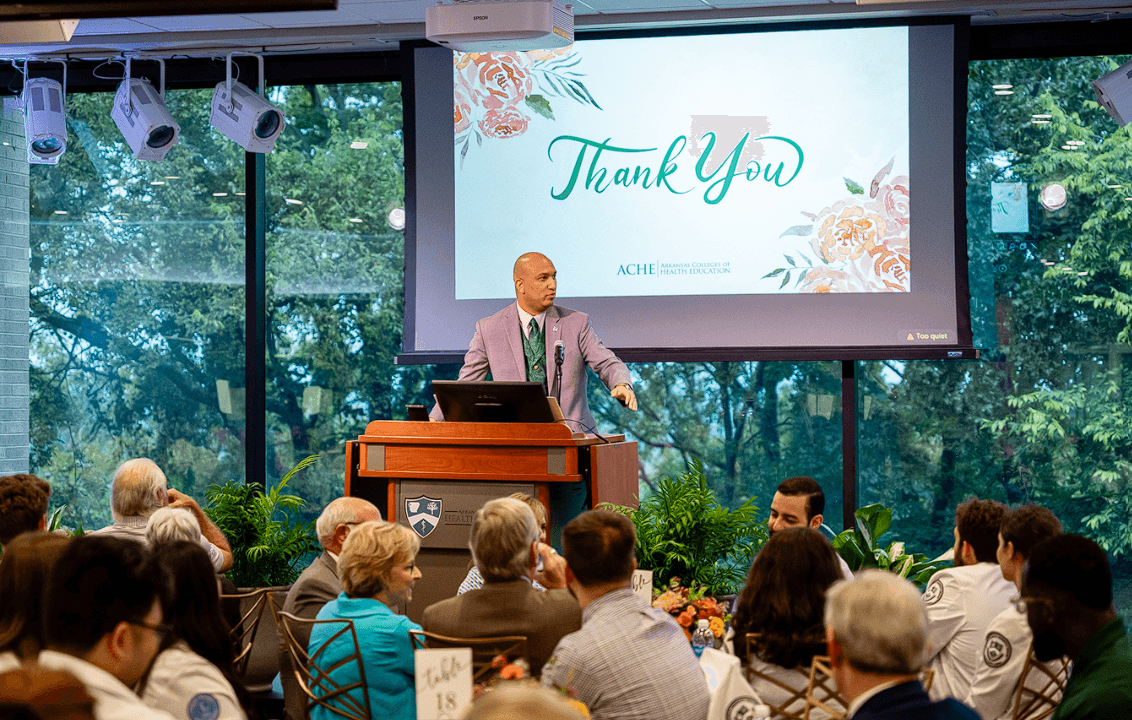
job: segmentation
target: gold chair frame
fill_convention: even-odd
[[[245,593],[227,594],[220,595],[221,602],[228,601],[236,601],[242,605],[244,600],[253,600],[247,611],[243,613],[240,619],[230,630],[234,651],[233,667],[236,673],[242,678],[246,676],[249,662],[257,630],[268,600],[268,589],[260,588]]]
[[[310,619],[300,618],[290,613],[279,611],[279,623],[292,664],[292,669],[307,698],[306,707],[308,716],[311,708],[318,705],[348,720],[371,720],[371,708],[358,637],[353,622],[347,619]],[[339,624],[343,627],[332,634],[312,657],[305,648],[301,647],[294,634],[294,627],[301,625],[315,626],[319,624]],[[319,657],[333,642],[348,633],[354,651],[328,668],[321,668],[318,663]],[[332,679],[331,673],[353,662],[357,663],[359,681],[341,685]],[[360,690],[361,704],[350,692]],[[337,701],[338,705],[332,705],[331,701]]]
[[[470,638],[452,637],[421,630],[409,630],[410,640],[414,649],[435,648],[471,648],[473,659],[473,683],[483,682],[489,677],[494,669],[492,663],[496,656],[505,655],[510,662],[520,657],[529,662],[527,651],[527,637],[522,635]]]
[[[809,682],[806,692],[806,708],[804,720],[809,720],[811,710],[817,708],[829,714],[830,720],[843,720],[847,713],[849,702],[837,691],[832,672],[829,656],[815,656],[812,661],[809,676]],[[930,690],[934,679],[934,671],[927,666],[920,670],[919,679],[925,691]],[[830,703],[836,703],[839,707],[835,707]]]
[[[1021,675],[1018,688],[1014,695],[1013,711],[1011,716],[1013,720],[1042,720],[1052,715],[1060,701],[1069,675],[1069,664],[1062,659],[1049,664],[1037,660],[1030,645]],[[1036,689],[1026,686],[1032,672],[1040,686]],[[1049,668],[1052,663],[1057,663],[1057,670]]]

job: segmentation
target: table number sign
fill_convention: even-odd
[[[632,591],[651,605],[653,599],[652,592],[652,584],[653,572],[650,570],[641,570],[639,569],[634,571],[631,582]]]
[[[455,720],[462,717],[472,699],[473,673],[471,648],[447,648],[443,649],[419,649],[415,651],[415,675],[417,720]]]

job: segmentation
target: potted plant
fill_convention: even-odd
[[[883,547],[879,539],[890,529],[892,522],[892,510],[880,504],[873,504],[858,509],[855,513],[855,528],[844,531],[832,539],[832,544],[853,572],[866,568],[877,568],[895,573],[914,582],[922,588],[935,572],[947,566],[947,562],[931,560],[922,554],[907,554],[904,542],[894,541]]]

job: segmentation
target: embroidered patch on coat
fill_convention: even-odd
[[[984,659],[987,665],[991,667],[996,668],[1003,666],[1010,660],[1012,653],[1012,646],[1008,639],[1000,633],[996,632],[991,632],[987,634],[984,650]]]
[[[939,602],[942,598],[944,593],[944,589],[942,581],[937,579],[930,583],[924,594],[924,601],[926,605],[933,605]]]
[[[194,696],[189,702],[186,707],[186,711],[187,715],[190,720],[217,720],[220,714],[218,700],[211,694],[206,694],[202,693]]]

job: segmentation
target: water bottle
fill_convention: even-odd
[[[714,638],[709,627],[709,620],[705,619],[700,619],[692,636],[691,645],[694,652],[697,657],[701,657],[704,647],[712,647],[714,644]]]
[[[770,720],[772,713],[770,706],[763,704],[755,706],[753,713],[752,720]]]

